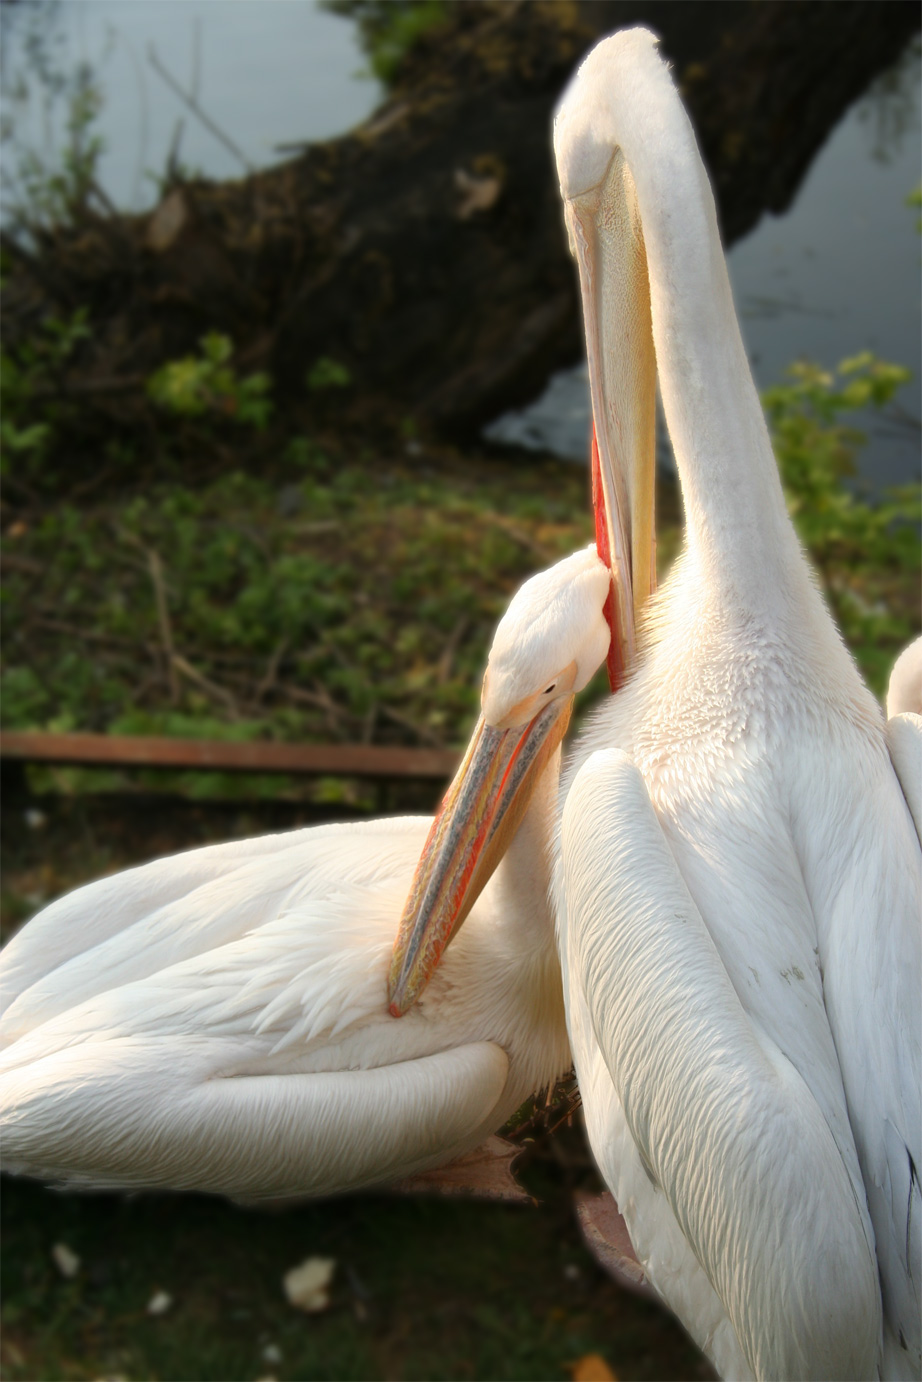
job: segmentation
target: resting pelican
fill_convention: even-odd
[[[894,769],[899,779],[922,845],[922,636],[903,651],[894,665],[889,682],[886,703],[887,721],[886,730],[887,744]]]
[[[886,712],[889,719],[906,712],[917,714],[922,713],[922,636],[904,649],[894,664],[889,681],[886,702]]]
[[[638,28],[601,42],[583,64],[556,113],[555,145],[565,213],[582,289],[601,503],[601,548],[615,574],[610,671],[628,682],[598,713],[564,779],[555,890],[567,1020],[592,1149],[623,1214],[644,1272],[725,1377],[859,1378],[918,1375],[920,1258],[920,846],[888,752],[879,708],[864,687],[817,591],[788,517],[770,443],[737,325],[710,190],[691,127],[650,33]],[[687,513],[686,548],[664,590],[652,596],[653,403],[657,370]]]
[[[6,1002],[0,1034],[9,1043],[0,1062],[5,1168],[78,1187],[195,1189],[251,1200],[329,1194],[378,1184],[454,1159],[497,1129],[530,1093],[555,1079],[570,1063],[548,891],[551,818],[555,808],[560,748],[574,698],[606,656],[610,633],[603,612],[610,576],[592,549],[575,554],[523,585],[498,626],[485,679],[482,719],[439,815],[317,828],[202,849],[140,867],[82,888],[44,910],[11,941],[2,959]],[[387,1016],[386,982],[395,926],[407,897],[436,895],[445,874],[463,872],[466,883],[440,902],[451,926],[468,910],[518,822],[517,833],[425,997],[403,1023]]]

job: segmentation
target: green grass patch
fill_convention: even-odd
[[[525,577],[591,539],[585,471],[562,463],[501,461],[415,445],[413,460],[395,450],[349,452],[344,445],[295,435],[282,449],[269,479],[235,469],[200,485],[167,478],[96,502],[42,499],[5,523],[1,723],[9,727],[309,742],[352,741],[430,745],[463,744],[477,710],[482,673],[493,630],[510,596]],[[803,364],[765,399],[792,517],[817,568],[836,619],[874,692],[882,695],[893,659],[919,627],[919,489],[907,486],[874,502],[854,484],[855,456],[864,439],[847,418],[856,408],[888,406],[906,372],[865,355],[843,363],[836,375]],[[329,792],[317,787],[213,774],[184,774],[169,783],[184,792],[213,795]],[[658,551],[664,568],[680,545],[676,492],[665,489]],[[101,782],[76,769],[33,770],[34,788],[78,791]],[[165,785],[162,774],[132,778],[132,782]],[[125,786],[125,775],[112,774],[108,786]]]
[[[580,1243],[568,1191],[560,1190],[539,1208],[391,1197],[356,1197],[272,1213],[243,1210],[203,1197],[58,1195],[25,1182],[7,1181],[3,1198],[4,1243],[3,1374],[6,1379],[197,1379],[218,1382],[273,1376],[281,1382],[329,1379],[566,1379],[573,1363],[586,1353],[601,1353],[621,1378],[691,1378],[711,1375],[679,1327],[660,1311],[620,1292],[601,1276]],[[330,1310],[306,1317],[288,1304],[282,1292],[282,1274],[311,1254],[338,1262]],[[54,1242],[65,1242],[82,1260],[74,1280],[63,1280],[50,1259]],[[156,1291],[168,1291],[173,1306],[154,1318],[145,1309]]]

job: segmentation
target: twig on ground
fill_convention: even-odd
[[[154,589],[158,620],[162,642],[167,660],[170,697],[173,704],[177,704],[179,699],[179,685],[176,673],[177,661],[173,640],[172,627],[169,614],[161,560],[158,553],[153,549],[146,549],[151,579]]]
[[[124,393],[137,393],[144,389],[147,379],[142,375],[69,380],[63,377],[52,384],[35,386],[30,393],[33,400],[42,400],[70,396],[114,395]]]
[[[350,729],[356,722],[356,717],[350,712],[339,706],[320,688],[312,692],[283,683],[278,683],[274,689],[274,694],[283,696],[298,703],[308,705],[323,711],[327,718],[327,727],[330,732],[342,734]]]
[[[55,617],[46,616],[40,611],[32,611],[30,621],[52,632],[60,633],[77,640],[97,643],[127,650],[143,650],[149,652],[153,650],[155,645],[145,640],[132,639],[123,635],[112,634],[70,624]]]
[[[177,675],[176,656],[161,559],[157,551],[147,546],[137,535],[126,529],[118,527],[117,531],[122,540],[137,548],[145,556],[147,568],[153,588],[162,648],[166,660],[167,674],[171,703],[175,705],[179,699],[179,684]]]
[[[233,694],[226,689],[213,682],[196,669],[181,655],[173,652],[171,656],[171,669],[174,676],[178,672],[195,685],[228,707],[233,718],[240,719],[238,703]]]
[[[454,657],[470,626],[470,621],[466,615],[462,615],[450,634],[438,663],[436,679],[439,686],[444,685],[450,678]]]
[[[511,520],[499,514],[484,515],[515,542],[526,550],[534,554],[544,563],[553,561],[559,554],[551,551]]]
[[[260,704],[267,693],[276,686],[278,670],[282,659],[288,648],[287,639],[282,638],[278,643],[271,656],[265,673],[256,688],[253,698],[255,704]]]
[[[364,718],[361,736],[361,742],[368,744],[372,744],[374,737],[374,732],[379,710],[378,704],[375,700]]]
[[[396,724],[412,732],[417,739],[434,747],[445,748],[444,739],[432,731],[398,712],[383,702],[379,707],[379,713]]]
[[[0,570],[20,571],[29,574],[42,574],[46,569],[40,562],[18,554],[5,551],[0,555]]]

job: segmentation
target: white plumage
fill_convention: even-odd
[[[891,762],[883,721],[823,605],[790,523],[734,312],[710,190],[687,118],[649,33],[636,29],[602,42],[586,60],[559,108],[554,139],[568,224],[580,271],[601,471],[623,618],[640,620],[634,674],[584,734],[564,783],[557,881],[559,930],[568,1023],[591,1143],[649,1277],[725,1377],[919,1376],[920,1202],[920,848],[907,800]],[[687,511],[687,547],[663,591],[650,602],[640,589],[649,566],[637,488],[654,355]],[[898,773],[919,749],[921,721],[901,715],[887,733]]]
[[[916,714],[922,713],[922,636],[905,648],[898,658],[891,672],[886,701],[886,713],[889,718],[908,712]]]
[[[387,977],[395,931],[432,823],[425,817],[323,827],[196,850],[90,884],[49,907],[15,936],[4,952],[0,1076],[5,1168],[72,1185],[198,1189],[248,1199],[328,1194],[384,1182],[446,1161],[468,1150],[501,1125],[527,1096],[559,1075],[570,1064],[549,902],[549,841],[560,751],[540,777],[518,833],[421,1002],[399,1023],[387,1014]],[[591,550],[576,554],[525,585],[500,624],[489,668],[493,712],[500,716],[529,695],[547,705],[558,696],[547,682],[574,659],[582,686],[604,657],[609,639],[602,614],[609,574]]]

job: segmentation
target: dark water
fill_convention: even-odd
[[[180,163],[217,179],[235,176],[281,158],[278,145],[328,137],[349,129],[373,110],[382,95],[377,84],[361,74],[366,65],[352,23],[303,0],[69,0],[56,8],[50,48],[60,70],[91,63],[106,97],[97,125],[105,143],[99,178],[114,203],[141,209],[157,200],[156,180],[175,141]],[[915,380],[902,392],[902,409],[919,419],[921,262],[918,211],[907,208],[905,198],[919,182],[922,157],[919,68],[918,57],[905,59],[889,93],[873,93],[848,112],[815,161],[790,213],[767,218],[729,254],[730,272],[757,381],[762,388],[778,381],[791,360],[808,357],[828,367],[866,348],[911,368]],[[588,413],[585,373],[580,367],[556,377],[539,403],[492,426],[490,435],[581,459],[585,456]],[[29,101],[14,101],[17,77],[29,71],[23,52],[31,6],[4,7],[4,113],[15,115],[18,140],[46,153],[61,142],[61,113],[46,109],[33,77]],[[919,427],[871,417],[860,420],[873,435],[862,461],[863,472],[876,486],[916,477],[919,472]],[[186,109],[154,66],[152,55],[200,104],[227,142]]]
[[[899,92],[890,101],[874,96],[851,107],[816,158],[790,211],[781,217],[765,216],[753,232],[729,251],[728,264],[745,340],[760,389],[778,383],[792,360],[811,359],[828,368],[865,349],[910,368],[914,379],[900,392],[900,408],[883,417],[863,414],[856,421],[870,436],[861,458],[862,475],[877,488],[919,477],[922,268],[922,242],[917,227],[920,209],[907,207],[906,196],[919,184],[922,134],[918,61],[906,61],[900,73]],[[549,443],[561,456],[584,458],[590,411],[584,366],[555,376],[542,400],[524,413],[509,415],[489,430],[493,437],[536,446]]]

